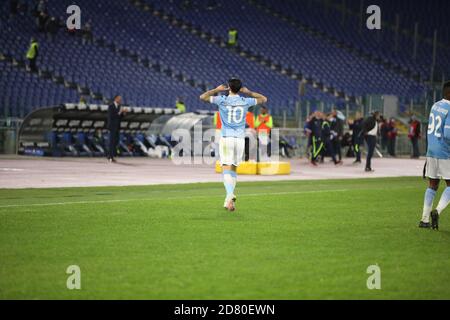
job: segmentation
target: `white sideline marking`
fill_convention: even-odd
[[[4,205],[0,206],[0,208],[31,207],[48,206],[78,205],[76,204],[90,204],[113,203],[117,203],[137,201],[149,201],[187,199],[198,199],[216,197],[224,197],[221,195],[206,195],[204,196],[194,196],[178,197],[156,198],[127,199],[117,199],[103,200],[83,201],[61,202],[46,203],[30,204],[20,204]],[[302,191],[284,192],[266,193],[262,193],[244,194],[238,196],[240,197],[248,197],[263,196],[278,195],[301,194],[321,193],[334,192],[347,192],[352,189],[330,189],[328,190],[322,190]]]
[[[11,172],[20,172],[24,171],[24,169],[10,168],[0,168],[0,171]]]

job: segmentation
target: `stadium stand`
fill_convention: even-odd
[[[156,8],[161,8],[194,24],[200,25],[205,29],[217,35],[224,35],[231,25],[239,30],[239,45],[260,55],[268,57],[286,67],[299,71],[307,78],[312,78],[328,87],[337,88],[348,96],[361,96],[369,93],[376,94],[395,94],[401,96],[415,96],[419,92],[423,92],[424,86],[417,82],[389,70],[382,65],[371,62],[354,55],[317,37],[302,31],[281,20],[274,19],[272,15],[260,11],[248,2],[239,0],[217,1],[218,5],[214,10],[207,10],[204,1],[195,2],[193,9],[185,9],[176,1],[159,1],[145,0]],[[354,32],[351,28],[348,32]]]
[[[343,9],[341,0],[331,1],[324,1],[318,0],[301,5],[291,0],[265,0],[259,1],[251,0],[250,2],[260,9],[272,14],[276,18],[283,19],[298,26],[320,34],[325,38],[336,41],[340,46],[346,46],[354,53],[382,62],[400,72],[428,79],[430,75],[430,67],[432,63],[432,39],[434,30],[438,30],[438,39],[447,44],[450,34],[445,22],[443,12],[439,9],[444,6],[444,1],[421,2],[416,0],[411,7],[411,1],[378,1],[377,3],[382,9],[382,19],[384,23],[382,30],[374,32],[364,32],[364,21],[361,21],[361,3],[363,7],[363,17],[365,13],[364,1],[347,1],[345,10]],[[450,51],[448,46],[440,45],[436,71],[437,76],[449,73]],[[419,39],[420,43],[417,47],[417,57],[413,59],[413,42],[414,26],[417,21],[419,25]],[[398,13],[400,29],[396,51],[395,31],[396,17]],[[433,19],[430,19],[430,12],[433,12]],[[434,12],[438,13],[437,17]]]
[[[392,94],[409,99],[421,99],[427,87],[421,79],[429,73],[430,44],[421,45],[415,63],[407,53],[411,40],[406,36],[401,38],[399,53],[392,53],[392,37],[369,32],[359,34],[357,13],[360,7],[352,3],[347,6],[349,13],[345,23],[339,23],[339,1],[330,1],[330,10],[325,9],[322,1],[312,0],[301,6],[291,0],[265,0],[261,1],[245,0],[190,1],[134,0],[94,1],[78,0],[77,4],[82,8],[82,21],[92,24],[94,38],[92,42],[82,42],[78,32],[68,32],[64,26],[52,41],[38,31],[35,20],[30,13],[8,17],[8,2],[3,2],[0,17],[2,30],[0,56],[2,73],[0,87],[6,94],[2,96],[0,115],[22,117],[34,108],[78,101],[81,95],[90,96],[90,103],[106,103],[114,94],[121,93],[129,105],[153,107],[173,107],[177,97],[182,97],[189,111],[211,108],[207,105],[199,103],[197,97],[204,90],[224,82],[231,76],[241,77],[252,89],[263,91],[270,97],[269,105],[276,116],[286,111],[289,117],[295,114],[295,106],[300,97],[299,83],[304,80],[306,87],[302,101],[311,101],[312,110],[320,103],[342,107],[346,104],[361,103],[361,97],[371,94]],[[41,46],[38,63],[39,75],[26,73],[24,57],[31,37],[35,37]],[[49,14],[65,22],[67,7],[73,2],[50,0],[48,4]],[[226,44],[227,29],[234,26],[240,32],[237,48],[228,48]],[[441,49],[438,55],[438,64],[442,70],[449,67],[447,52]],[[421,23],[425,10],[422,16],[418,11],[403,20],[406,26],[416,19]],[[423,32],[427,37],[435,25],[423,23]],[[398,11],[402,8],[383,0],[383,5]]]

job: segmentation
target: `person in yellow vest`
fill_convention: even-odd
[[[230,28],[228,31],[228,46],[233,47],[235,47],[237,45],[238,41],[238,33],[237,29],[233,28]]]
[[[176,103],[176,107],[180,112],[181,113],[185,113],[186,111],[186,107],[183,101],[181,100],[183,99],[177,98]]]
[[[270,133],[273,127],[273,120],[272,116],[268,112],[267,106],[262,106],[260,110],[260,114],[256,117],[255,122],[255,126],[258,136],[258,144],[267,145],[267,154],[270,158],[271,154]],[[259,158],[259,152],[258,154],[258,160]]]
[[[255,127],[258,133],[259,134],[263,134],[270,135],[270,132],[273,127],[273,120],[272,115],[268,114],[268,110],[266,106],[262,106],[260,110],[260,114],[256,117],[255,122]]]
[[[31,38],[30,46],[27,52],[26,57],[29,62],[29,70],[32,72],[37,72],[36,60],[38,56],[39,51],[39,47],[38,43],[35,38]]]

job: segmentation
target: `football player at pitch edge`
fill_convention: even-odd
[[[245,147],[245,133],[246,115],[250,107],[260,104],[264,104],[268,101],[266,97],[258,93],[253,92],[242,86],[241,80],[233,78],[228,81],[228,85],[221,85],[214,89],[204,93],[199,97],[202,101],[211,103],[217,105],[219,109],[220,117],[222,123],[221,136],[219,147],[220,162],[223,170],[223,179],[226,192],[226,196],[224,206],[228,211],[234,211],[236,199],[234,192],[236,186],[237,174],[236,170],[242,160]],[[217,95],[228,90],[228,95]],[[239,93],[249,96],[247,97],[241,97]]]
[[[450,202],[450,118],[449,114],[450,110],[450,81],[444,84],[443,91],[444,99],[434,104],[430,112],[427,136],[428,142],[427,157],[425,175],[429,180],[429,186],[425,193],[423,213],[422,219],[419,225],[420,228],[432,228],[435,230],[439,230],[439,217],[443,210],[447,207]],[[445,180],[447,186],[442,194],[439,202],[435,210],[432,210],[435,196],[439,187],[440,179]],[[430,222],[430,215],[431,217],[431,225]]]

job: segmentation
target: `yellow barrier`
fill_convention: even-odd
[[[257,163],[255,162],[243,162],[238,166],[237,170],[237,174],[240,175],[256,175],[257,173]],[[216,164],[216,173],[222,173],[222,168],[219,161],[217,161]]]
[[[262,163],[258,163],[257,170],[257,174],[260,175],[289,175],[291,171],[291,167],[290,162],[260,162]]]
[[[290,175],[291,169],[290,162],[264,162],[258,163],[252,161],[248,162],[243,162],[238,166],[237,171],[238,175]],[[222,173],[222,168],[219,161],[217,160],[215,168],[216,173]]]

